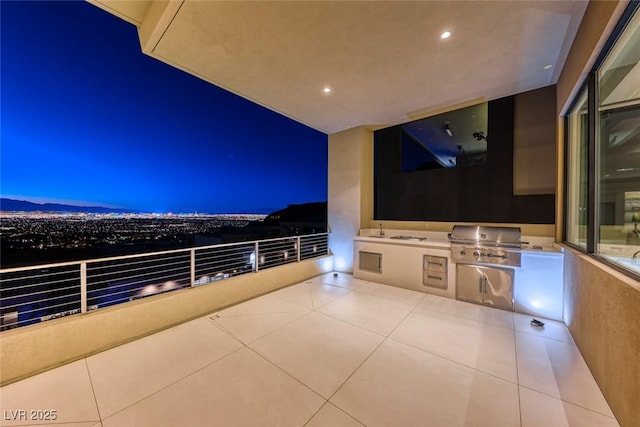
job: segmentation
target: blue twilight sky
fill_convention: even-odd
[[[208,212],[213,213],[268,212],[290,204],[327,200],[327,136],[142,54],[135,27],[86,2],[28,1],[1,1],[0,5],[1,53],[1,151],[0,190],[1,196],[39,202],[50,201],[120,207],[157,212]]]

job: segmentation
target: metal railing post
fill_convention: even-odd
[[[80,283],[81,305],[81,313],[87,313],[87,263],[83,261],[80,265]]]
[[[259,242],[257,241],[255,241],[254,258],[254,263],[255,269],[254,267],[255,272],[258,272],[259,270],[259,264],[260,260],[259,251]]]
[[[190,287],[195,287],[195,248],[192,248],[190,252]]]
[[[296,238],[297,256],[297,262],[300,262],[301,258],[301,240],[300,236],[297,236]]]

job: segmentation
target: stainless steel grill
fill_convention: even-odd
[[[464,225],[455,225],[449,236],[451,244],[452,261],[460,263],[487,264],[494,264],[517,267],[521,266],[521,231],[519,227],[468,226]]]

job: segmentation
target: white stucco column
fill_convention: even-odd
[[[328,206],[329,246],[334,256],[334,270],[344,272],[353,272],[353,238],[358,232],[360,228],[368,228],[370,221],[373,217],[373,132],[363,127],[359,127],[328,135]]]

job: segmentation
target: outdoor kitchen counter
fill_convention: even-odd
[[[385,234],[381,237],[378,230],[370,229],[360,230],[360,235],[354,236],[354,241],[407,246],[427,247],[450,249],[451,245],[447,232],[432,232],[401,230],[384,230]],[[527,242],[522,245],[522,252],[539,253],[563,253],[564,249],[555,243],[553,238],[532,236],[522,236],[522,241]]]
[[[446,232],[444,238],[440,237],[422,237],[414,236],[408,233],[393,235],[392,234],[381,237],[377,236],[355,236],[353,241],[359,241],[384,244],[390,244],[408,246],[433,247],[449,249],[451,245],[447,238]],[[403,237],[411,237],[410,239]]]
[[[456,298],[456,263],[451,258],[451,246],[447,232],[437,232],[385,229],[383,238],[376,236],[378,229],[362,229],[359,236],[354,236],[354,277],[371,281],[451,298]],[[557,320],[561,320],[563,303],[563,248],[555,243],[551,237],[522,236],[521,241],[526,242],[522,246],[522,267],[513,267],[516,275],[514,289],[515,311]],[[447,289],[437,289],[424,286],[423,281],[424,256],[446,258]],[[379,257],[380,272],[360,268],[360,252]],[[401,239],[396,236],[405,236],[411,239]]]
[[[455,298],[455,292],[453,266],[451,262],[451,245],[445,232],[435,232],[400,230],[384,230],[384,236],[379,236],[379,229],[360,230],[360,235],[353,237],[354,253],[353,273],[355,278],[371,281],[451,298]],[[425,264],[425,257],[438,257],[433,259],[443,265],[441,273],[444,280],[444,288],[429,288],[423,284],[423,268]]]

